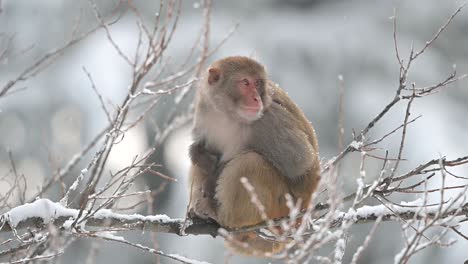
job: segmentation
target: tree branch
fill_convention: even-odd
[[[126,230],[141,230],[162,233],[169,233],[181,236],[185,234],[190,235],[208,235],[216,237],[220,226],[214,222],[210,222],[200,219],[189,219],[184,233],[183,230],[185,219],[178,218],[172,219],[165,215],[154,215],[146,216],[138,214],[123,214],[115,213],[107,209],[102,209],[87,220],[85,225],[78,225],[72,232],[79,232],[84,228],[105,230],[107,228]],[[0,217],[0,231],[5,232],[14,231],[20,229],[45,228],[47,225],[52,224],[57,227],[67,230],[78,215],[79,210],[66,208],[47,199],[40,199],[32,203],[19,206],[14,208]],[[357,224],[372,222],[382,216],[382,221],[386,221],[432,218],[438,217],[443,218],[457,216],[468,216],[468,201],[463,204],[450,208],[441,216],[437,216],[440,207],[435,206],[426,206],[427,210],[420,212],[419,207],[413,206],[397,206],[390,210],[383,205],[371,206],[363,206],[359,208],[353,213],[342,213],[337,212],[329,225],[334,228],[341,226],[344,221],[351,221]],[[267,227],[266,223],[253,226],[236,229],[226,229],[230,232],[241,232],[261,229]],[[274,221],[275,225],[279,225],[286,219],[279,219]],[[313,221],[321,221],[321,219],[317,219]]]

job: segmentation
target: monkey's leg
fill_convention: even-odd
[[[215,189],[217,179],[216,168],[217,170],[219,156],[217,153],[211,152],[207,149],[203,141],[195,142],[190,146],[190,155],[192,162],[192,166],[190,170],[190,193],[189,216],[192,217],[197,216],[205,219],[210,218],[215,219],[215,211],[216,203],[214,199]]]
[[[190,177],[189,186],[190,190],[189,207],[188,211],[189,217],[199,217],[205,219],[211,218],[216,220],[214,194],[208,191],[215,188],[210,186],[216,181],[214,179],[210,179],[208,175],[205,174],[203,169],[196,165],[192,165],[190,169]]]
[[[217,215],[217,220],[222,226],[231,227],[239,227],[253,225],[257,224],[263,221],[258,208],[251,200],[251,196],[239,179],[246,177],[255,190],[254,191],[260,202],[265,208],[265,212],[269,218],[276,218],[288,215],[289,210],[286,205],[285,198],[285,194],[288,193],[288,188],[284,181],[284,177],[260,155],[254,152],[248,152],[237,156],[226,164],[219,177],[215,197],[218,202]]]

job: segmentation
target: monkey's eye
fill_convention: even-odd
[[[258,79],[255,81],[255,85],[258,87],[262,86],[263,84],[263,80],[262,79]]]
[[[248,86],[249,84],[249,83],[248,79],[243,79],[242,81],[244,85]]]

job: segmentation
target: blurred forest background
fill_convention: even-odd
[[[210,35],[212,46],[220,42],[235,25],[240,24],[232,36],[209,61],[231,55],[253,56],[265,64],[272,80],[284,88],[303,110],[315,126],[323,160],[338,154],[338,135],[339,75],[344,79],[344,102],[345,142],[352,140],[352,129],[360,130],[391,99],[398,84],[398,66],[393,45],[391,18],[396,10],[400,51],[406,55],[412,45],[420,48],[459,6],[461,1],[418,0],[406,1],[273,0],[240,1],[218,0],[213,3]],[[127,92],[132,71],[113,49],[102,30],[70,49],[53,64],[33,78],[22,83],[18,88],[26,88],[0,99],[0,177],[9,169],[9,150],[17,161],[18,171],[25,175],[31,196],[40,184],[66,162],[105,127],[107,120],[82,68],[90,72],[99,90],[110,105],[120,103]],[[40,1],[2,0],[0,15],[0,49],[10,46],[8,57],[0,61],[0,88],[39,57],[69,40],[78,16],[82,13],[81,30],[89,29],[97,23],[88,1],[44,0]],[[451,85],[442,92],[415,103],[412,114],[423,115],[408,131],[408,144],[403,156],[412,162],[402,162],[402,168],[409,168],[439,155],[453,157],[466,155],[468,148],[468,84],[467,80]],[[450,74],[455,63],[458,73],[468,73],[468,13],[465,9],[413,67],[409,80],[422,86],[438,82]],[[183,219],[187,202],[187,175],[189,164],[187,149],[191,141],[189,124],[170,135],[152,158],[160,163],[165,174],[178,179],[178,183],[168,183],[153,203],[156,212]],[[155,127],[163,126],[173,108],[173,98],[167,97],[155,107],[152,120],[133,128],[112,152],[110,168],[118,169],[154,143]],[[106,242],[94,242],[78,239],[58,261],[64,263],[82,263],[95,243],[101,243],[95,263],[150,263],[155,257],[131,248]],[[181,237],[170,234],[157,234],[158,246],[164,251],[176,252],[198,259],[220,264],[227,255],[221,238],[214,239],[208,236],[193,236]],[[174,64],[184,59],[190,51],[189,44],[195,41],[202,22],[202,10],[198,1],[188,0],[184,2],[179,24],[167,53]],[[361,258],[361,263],[391,263],[402,242],[397,223],[385,223]],[[430,248],[417,255],[411,263],[461,263],[468,259],[468,242],[461,240],[449,249]],[[135,48],[138,36],[134,14],[128,12],[110,29],[116,41],[124,51],[131,53]],[[344,194],[355,188],[355,180],[359,172],[359,153],[345,160],[341,178]],[[134,1],[144,19],[151,20],[157,10],[159,1]],[[375,132],[389,130],[401,121],[404,112],[394,111],[381,122]],[[362,241],[371,226],[358,224],[352,231],[347,251],[354,252],[353,241]],[[152,174],[139,180],[137,189],[158,189],[163,182]],[[134,242],[151,243],[151,234],[130,231],[128,235]],[[113,1],[95,1],[104,16],[116,5]],[[230,258],[233,263],[266,263],[266,260],[237,257]],[[396,151],[400,139],[396,137],[387,141],[388,149]],[[146,207],[142,205],[127,212],[146,213]],[[379,169],[370,162],[368,176]],[[466,177],[468,171],[453,171]],[[8,186],[0,184],[0,195]],[[168,259],[161,259],[161,263],[169,263]],[[61,190],[54,190],[58,198]],[[48,196],[54,201],[54,192]],[[187,108],[190,98],[184,103]]]

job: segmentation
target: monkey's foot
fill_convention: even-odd
[[[200,198],[192,204],[190,208],[189,207],[188,215],[191,219],[196,217],[204,219],[211,219],[215,221],[217,220],[216,214],[212,206],[210,199],[204,198]]]

